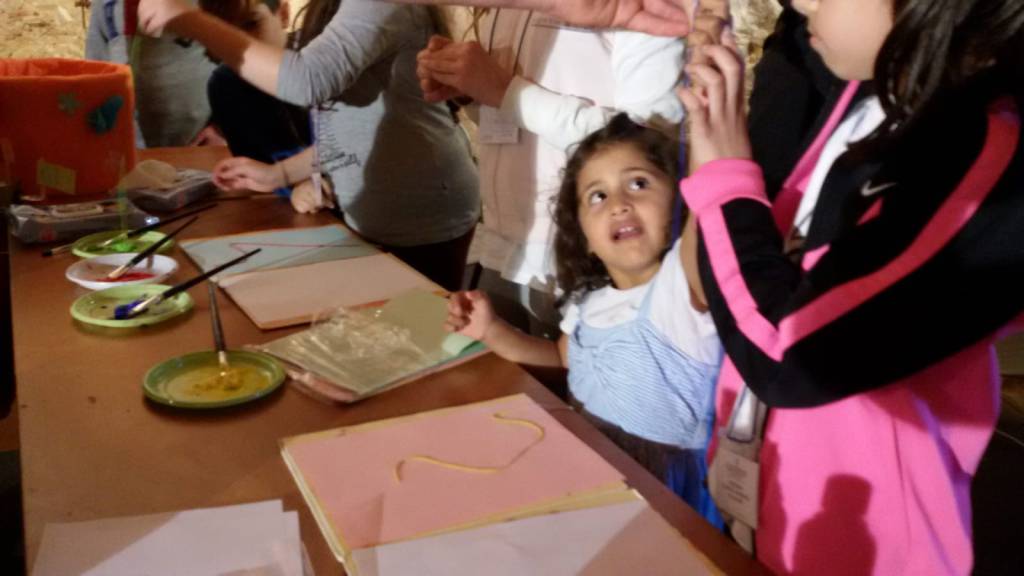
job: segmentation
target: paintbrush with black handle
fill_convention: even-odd
[[[121,320],[129,319],[140,314],[149,308],[190,288],[224,270],[238,264],[261,251],[260,247],[191,279],[170,288],[159,294],[136,300],[130,303],[115,307],[114,319]]]

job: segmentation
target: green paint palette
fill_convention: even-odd
[[[158,294],[170,288],[170,286],[155,284],[144,285],[123,285],[89,293],[77,299],[72,305],[70,310],[72,317],[81,322],[92,325],[115,328],[136,328],[160,323],[185,313],[193,307],[193,301],[187,292],[183,292],[165,301],[150,307],[149,309],[135,317],[123,320],[114,319],[114,313],[117,306],[126,304]]]
[[[263,398],[278,388],[285,381],[285,372],[275,360],[266,354],[246,351],[227,351],[228,367],[226,372],[218,365],[217,351],[205,351],[184,355],[162,363],[149,370],[144,379],[143,390],[146,397],[155,402],[174,407],[190,409],[210,409],[236,405]]]
[[[128,231],[120,230],[113,230],[96,233],[81,238],[74,242],[72,249],[73,254],[81,258],[90,258],[103,255],[126,253],[139,253],[166,236],[162,233],[157,231],[146,232],[135,238],[122,240],[105,247],[99,247],[101,243]],[[158,252],[165,253],[173,247],[174,242],[172,239],[161,247]]]

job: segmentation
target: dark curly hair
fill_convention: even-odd
[[[554,243],[556,263],[557,283],[563,292],[558,305],[568,302],[579,302],[586,293],[610,285],[612,281],[603,262],[590,251],[579,220],[578,179],[581,170],[595,154],[611,146],[626,144],[634,145],[657,168],[666,174],[673,183],[679,178],[677,144],[664,134],[633,122],[624,112],[612,118],[604,128],[593,133],[576,145],[563,172],[563,179],[558,193],[554,200],[554,221],[556,228]]]

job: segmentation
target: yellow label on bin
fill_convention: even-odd
[[[59,191],[68,194],[75,194],[76,190],[75,186],[76,174],[75,170],[68,168],[39,159],[37,165],[37,184],[42,187]]]

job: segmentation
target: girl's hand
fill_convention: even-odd
[[[334,204],[332,200],[333,194],[325,183],[323,183],[322,190],[318,193],[311,180],[306,180],[293,187],[290,199],[293,207],[299,214],[315,213],[324,208],[333,208]]]
[[[701,48],[708,60],[709,64],[690,64],[686,70],[691,74],[694,86],[680,89],[678,94],[687,110],[690,127],[690,172],[695,171],[706,163],[723,158],[734,158],[749,159],[751,154],[745,111],[742,59],[730,36],[726,34],[721,45],[709,45]]]
[[[451,39],[442,36],[434,35],[430,39],[426,48],[417,54],[417,68],[416,72],[420,82],[421,89],[427,102],[437,102],[466,97],[461,92],[449,86],[442,84],[433,78],[430,71],[423,64],[419,63],[420,59],[431,57],[434,53],[453,43]]]
[[[445,323],[445,329],[449,331],[464,335],[479,341],[484,341],[496,321],[496,317],[488,297],[483,292],[477,291],[455,292],[450,295],[448,305],[448,317]]]
[[[249,190],[259,192],[271,192],[288,184],[284,180],[284,173],[280,166],[263,163],[246,157],[232,157],[218,163],[213,170],[213,183],[222,190],[229,191]]]
[[[724,3],[717,5],[707,5],[708,1],[702,1],[699,11],[693,20],[693,28],[686,38],[686,47],[689,64],[702,64],[707,65],[711,63],[704,47],[721,43],[728,34],[725,30],[729,22],[728,4]],[[699,84],[698,78],[690,78],[695,84]]]
[[[183,0],[140,0],[138,7],[138,20],[139,30],[147,35],[158,38],[171,21],[188,12],[199,9]]]
[[[433,50],[428,49],[418,54],[418,71],[426,97],[453,96],[465,95],[483,104],[499,108],[513,76],[511,72],[505,70],[485,51],[479,43],[475,42],[450,42]]]
[[[189,142],[188,146],[227,146],[228,144],[224,137],[214,125],[207,125]]]

